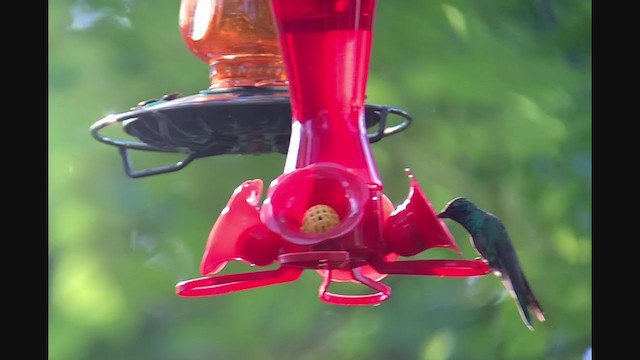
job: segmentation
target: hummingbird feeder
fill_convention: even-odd
[[[258,154],[272,152],[286,154],[283,173],[271,182],[262,201],[263,180],[246,180],[236,188],[209,234],[200,266],[201,277],[179,282],[176,286],[177,295],[185,297],[211,296],[293,281],[299,278],[304,270],[315,270],[322,278],[319,293],[321,301],[338,305],[376,305],[390,298],[391,288],[380,281],[388,275],[425,275],[445,277],[462,277],[486,275],[491,271],[482,260],[463,259],[457,244],[410,170],[406,170],[410,185],[407,199],[396,208],[383,192],[383,185],[371,149],[371,144],[406,129],[413,120],[406,111],[392,107],[364,103],[373,33],[376,0],[182,0],[180,12],[180,31],[189,49],[210,66],[211,87],[195,95],[183,97],[175,94],[143,102],[128,112],[108,116],[92,125],[91,132],[96,139],[119,149],[127,176],[137,178],[180,170],[197,158],[227,154]],[[135,171],[128,156],[131,150],[184,153],[184,160],[175,164]],[[435,247],[446,248],[457,254],[460,259],[402,260]],[[276,269],[233,274],[219,274],[229,261],[241,261],[259,267],[278,265]],[[364,285],[370,291],[363,295],[334,294],[329,288],[332,282],[350,282]],[[118,125],[139,141],[120,140],[101,134],[103,128]],[[387,118],[392,113],[403,120],[395,126],[388,126]]]

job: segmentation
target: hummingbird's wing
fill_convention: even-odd
[[[486,235],[491,241],[493,252],[493,258],[499,271],[507,273],[509,275],[513,275],[519,272],[520,267],[518,257],[510,237],[504,225],[497,217],[490,215],[486,222],[485,229]]]
[[[529,309],[534,312],[539,321],[545,320],[540,306],[530,287],[522,269],[516,252],[512,242],[504,226],[500,220],[494,217],[495,221],[491,221],[491,230],[494,234],[494,246],[498,270],[501,272],[501,279],[504,285],[518,304],[518,309],[523,320],[528,327],[533,330]]]
[[[500,220],[492,214],[485,212],[482,230],[472,236],[472,244],[477,251],[488,264],[493,271],[503,274],[507,270],[505,260],[513,256],[516,256],[515,251],[512,246],[508,235],[506,229]]]

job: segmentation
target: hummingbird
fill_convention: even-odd
[[[529,329],[534,330],[531,321],[530,310],[535,313],[537,319],[541,322],[545,321],[542,308],[530,287],[519,262],[517,255],[507,231],[501,220],[493,214],[483,210],[466,198],[459,197],[450,201],[437,216],[443,219],[447,218],[456,221],[465,228],[470,235],[470,240],[472,245],[496,276],[500,277],[503,284],[517,304],[522,320]]]

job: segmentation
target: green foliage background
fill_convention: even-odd
[[[587,0],[378,1],[367,102],[403,107],[417,119],[408,131],[372,145],[388,196],[397,204],[405,198],[408,184],[402,168],[411,167],[437,209],[456,196],[466,196],[503,219],[509,229],[529,280],[545,309],[547,320],[531,332],[522,324],[514,304],[496,277],[488,276],[471,280],[396,276],[383,280],[393,288],[393,298],[378,307],[340,307],[327,305],[316,299],[320,278],[309,271],[297,282],[210,298],[186,299],[175,296],[174,285],[180,280],[198,276],[198,267],[208,232],[235,187],[246,179],[261,178],[267,183],[280,174],[285,161],[282,155],[212,157],[198,160],[180,172],[136,180],[124,176],[116,149],[97,142],[89,136],[89,125],[110,113],[124,112],[139,101],[176,91],[190,95],[208,86],[208,67],[189,52],[177,31],[179,0],[56,0],[49,5],[49,359],[306,359],[581,359],[592,342],[591,131],[591,2]],[[447,222],[467,258],[476,257],[461,226]],[[136,166],[175,161],[171,156],[140,159]],[[246,271],[245,264],[230,265],[229,272]]]

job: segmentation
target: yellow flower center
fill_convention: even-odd
[[[308,209],[303,216],[303,224],[300,230],[305,233],[314,234],[322,233],[330,230],[340,223],[340,219],[336,211],[330,206],[319,204]]]

